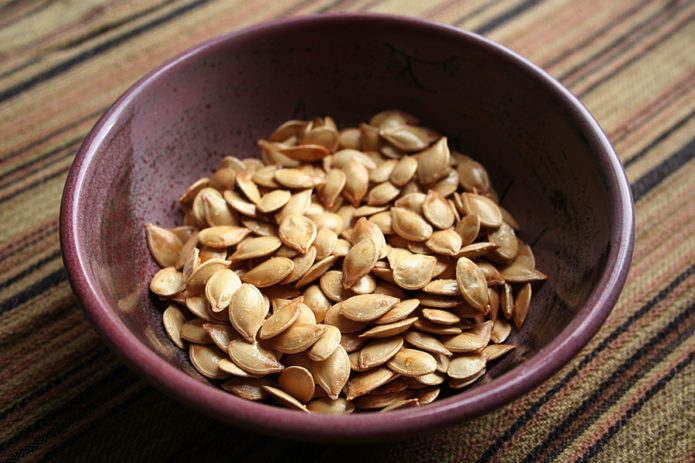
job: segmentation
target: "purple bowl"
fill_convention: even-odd
[[[425,20],[373,14],[342,14],[299,17],[261,24],[211,40],[163,64],[131,87],[101,118],[82,145],[69,174],[61,205],[61,240],[65,265],[76,298],[106,343],[136,371],[161,390],[189,406],[229,424],[283,437],[340,442],[393,439],[440,428],[489,412],[537,386],[566,364],[593,336],[609,314],[624,284],[632,254],[634,221],[630,188],[619,160],[601,129],[580,102],[545,72],[509,50],[476,35]],[[534,246],[539,268],[550,277],[537,287],[525,327],[510,340],[524,347],[495,364],[479,384],[427,406],[382,414],[314,415],[243,400],[223,391],[196,373],[184,353],[171,344],[161,325],[162,305],[148,293],[149,279],[158,269],[146,246],[144,224],[150,222],[170,227],[181,223],[176,200],[189,183],[212,172],[223,155],[258,156],[256,139],[267,137],[282,120],[329,115],[344,126],[365,120],[381,109],[399,108],[420,116],[424,124],[446,134],[455,148],[483,162],[506,206],[521,224],[521,237]]]

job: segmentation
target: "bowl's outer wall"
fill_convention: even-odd
[[[381,109],[399,108],[419,116],[424,124],[448,136],[451,146],[485,164],[505,206],[521,224],[520,238],[533,245],[539,268],[551,277],[547,282],[534,285],[535,296],[524,330],[512,340],[524,347],[490,369],[487,382],[541,351],[574,319],[603,275],[615,232],[612,178],[606,178],[587,126],[577,132],[577,114],[558,102],[561,98],[515,59],[490,50],[490,46],[476,40],[450,40],[454,31],[424,27],[416,35],[408,24],[369,18],[355,34],[349,21],[289,23],[285,27],[257,28],[230,41],[219,40],[201,51],[202,60],[180,59],[158,70],[119,102],[119,110],[106,115],[92,141],[103,138],[102,143],[86,143],[82,150],[90,151],[90,161],[81,174],[85,184],[77,195],[77,244],[89,263],[87,279],[97,282],[94,288],[138,340],[178,368],[203,380],[189,365],[186,354],[173,347],[161,328],[161,312],[165,305],[148,294],[148,281],[158,269],[146,246],[144,227],[148,221],[166,227],[181,224],[181,209],[175,201],[191,182],[214,171],[223,155],[258,156],[257,139],[267,137],[278,124],[288,119],[330,115],[342,126],[357,124]]]

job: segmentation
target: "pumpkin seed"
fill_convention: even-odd
[[[292,354],[302,352],[308,349],[322,336],[325,331],[324,327],[311,323],[304,323],[296,322],[278,335],[272,338],[271,343],[274,350],[288,354]]]
[[[317,385],[321,387],[331,399],[335,400],[346,385],[350,377],[350,364],[347,352],[339,345],[327,359],[313,363],[311,371]],[[347,400],[352,400],[349,396]]]
[[[531,298],[532,289],[530,283],[525,283],[516,295],[513,316],[514,325],[517,329],[520,329],[527,316]]]
[[[499,344],[503,343],[511,333],[511,324],[506,320],[502,318],[498,318],[494,323],[491,334],[490,338],[493,343]]]
[[[148,223],[146,226],[146,234],[148,246],[156,262],[162,267],[174,267],[182,250],[183,243],[178,236],[169,230]]]
[[[409,377],[415,377],[425,375],[436,371],[436,359],[428,353],[420,350],[407,348],[403,348],[394,355],[388,362],[388,367],[395,372],[401,375]]]
[[[446,176],[450,161],[450,152],[448,146],[446,137],[442,137],[432,146],[418,155],[417,164],[417,172],[419,181],[424,184],[430,184]]]
[[[420,302],[418,299],[408,299],[406,300],[402,300],[392,307],[390,310],[380,317],[372,321],[376,324],[385,325],[400,321],[406,318],[419,306]]]
[[[431,353],[442,354],[450,357],[452,354],[437,338],[428,334],[412,330],[404,333],[404,337],[405,341],[421,350],[426,351]]]
[[[325,182],[324,178],[312,174],[296,168],[280,168],[274,171],[274,180],[281,185],[291,189],[311,189]]]
[[[467,332],[447,337],[443,339],[443,345],[452,352],[460,353],[469,352],[475,352],[480,350],[486,346],[487,342],[479,336],[475,334]]]
[[[474,383],[483,376],[486,372],[486,368],[482,368],[482,369],[472,376],[468,378],[460,379],[450,378],[448,384],[453,389],[461,389],[470,385]]]
[[[263,322],[258,335],[259,339],[270,339],[278,335],[292,326],[299,316],[301,300],[297,299],[287,304],[286,304],[274,311],[272,315]]]
[[[402,347],[404,342],[402,337],[396,336],[397,337],[378,339],[370,342],[359,351],[359,367],[363,370],[369,369],[387,363]]]
[[[497,204],[490,199],[484,196],[472,193],[463,193],[462,196],[464,207],[467,214],[476,214],[480,219],[481,225],[491,228],[499,227],[502,223],[502,214]]]
[[[365,322],[377,319],[383,315],[399,302],[399,299],[389,296],[381,294],[367,294],[352,296],[341,303],[340,314],[352,321]]]
[[[367,192],[369,184],[369,174],[367,169],[363,163],[353,159],[346,163],[342,168],[346,177],[346,182],[342,192],[344,197],[355,207],[359,206]]]
[[[213,312],[219,312],[227,308],[233,296],[240,287],[241,283],[239,276],[233,271],[227,268],[225,268],[215,272],[208,280],[205,285],[205,295]]]
[[[284,284],[290,284],[300,279],[303,275],[307,273],[315,261],[317,252],[316,248],[312,246],[307,253],[298,255],[293,259],[294,265],[292,272],[280,283]]]
[[[225,352],[227,352],[228,346],[230,341],[237,338],[238,336],[237,332],[230,325],[223,325],[216,323],[203,323],[202,328],[208,333],[214,344]]]
[[[455,216],[453,210],[445,198],[434,190],[429,190],[426,195],[422,205],[422,213],[429,222],[438,228],[443,230],[449,228],[454,224]]]
[[[401,334],[413,326],[418,319],[418,317],[411,317],[391,323],[378,325],[358,335],[363,338],[384,338]]]
[[[202,325],[206,322],[201,319],[194,319],[183,324],[180,331],[182,339],[197,344],[211,344],[214,342]]]
[[[181,349],[185,349],[185,344],[181,336],[181,331],[183,326],[186,322],[186,319],[183,313],[173,305],[169,305],[163,314],[162,319],[164,328],[167,334],[174,344]]]
[[[259,201],[257,205],[257,209],[264,213],[268,213],[273,212],[285,206],[291,197],[291,191],[276,189],[264,195]]]
[[[446,325],[451,325],[456,324],[460,322],[460,317],[451,312],[445,310],[437,309],[426,308],[421,311],[422,315],[425,319],[437,324]]]
[[[259,401],[268,398],[269,394],[263,388],[263,386],[268,386],[273,383],[269,377],[257,378],[252,378],[234,377],[221,384],[221,386],[224,390],[247,400]]]
[[[229,356],[234,363],[248,373],[257,374],[269,374],[281,372],[284,368],[273,352],[264,348],[256,341],[250,343],[240,338],[230,340],[228,348]]]
[[[316,237],[313,244],[316,249],[316,259],[321,260],[332,255],[336,246],[338,238],[334,230],[323,227],[318,229]]]
[[[281,405],[309,413],[308,409],[304,405],[291,395],[282,390],[272,386],[266,385],[260,386],[271,396],[278,401]]]
[[[312,401],[307,404],[307,408],[313,413],[334,414],[349,414],[354,412],[355,406],[352,402],[340,397],[335,400],[328,398],[320,398]]]
[[[429,387],[421,390],[417,392],[416,396],[418,400],[420,406],[428,404],[434,402],[440,394],[440,387]]]
[[[251,231],[244,227],[221,225],[207,228],[201,230],[198,236],[198,239],[201,244],[214,248],[226,248],[237,244],[248,235]]]
[[[157,272],[152,279],[150,283],[150,290],[157,295],[161,297],[168,297],[173,296],[181,292],[185,289],[185,284],[182,272],[178,271],[175,267],[165,267]]]
[[[483,349],[483,355],[485,355],[488,361],[492,361],[500,357],[510,351],[517,347],[513,345],[503,344],[490,344]]]
[[[395,283],[402,288],[408,290],[415,290],[423,288],[430,282],[436,262],[435,258],[431,256],[427,256],[419,254],[413,254],[398,260],[393,270],[393,278]]]
[[[483,273],[475,263],[466,257],[462,257],[457,260],[456,276],[460,291],[466,301],[473,307],[483,313],[487,311],[488,296],[486,279]]]
[[[285,245],[298,251],[303,254],[307,252],[315,240],[317,233],[316,227],[312,220],[305,216],[297,214],[293,214],[284,218],[280,224],[278,231],[279,237]]]
[[[472,377],[484,369],[486,364],[484,356],[481,354],[466,354],[455,357],[451,360],[447,372],[450,378],[457,379],[467,379]]]
[[[254,285],[258,288],[271,286],[279,283],[285,279],[292,271],[294,267],[294,261],[285,257],[274,257],[263,262],[250,270],[241,276],[241,280]]]
[[[218,363],[227,355],[215,346],[207,346],[195,344],[190,344],[189,349],[189,357],[193,366],[194,366],[199,373],[208,378],[216,380],[221,380],[226,379],[231,375],[218,367]]]
[[[279,375],[278,382],[281,389],[301,403],[305,403],[309,401],[313,398],[315,386],[314,380],[310,371],[303,367],[297,366],[291,366],[284,369]]]
[[[385,366],[381,366],[356,375],[351,375],[345,386],[346,399],[350,401],[366,394],[386,383],[396,375],[392,370]]]
[[[398,196],[401,190],[388,181],[379,184],[372,188],[367,196],[367,204],[370,206],[380,206],[389,203]]]
[[[299,280],[295,285],[298,289],[312,282],[317,278],[324,274],[332,265],[335,260],[336,260],[336,256],[333,255],[314,263],[309,269]]]
[[[327,359],[340,345],[341,335],[340,331],[337,327],[330,325],[322,325],[325,330],[321,336],[311,347],[307,352],[307,356],[314,361],[322,361]]]
[[[303,291],[303,303],[309,307],[314,314],[317,321],[319,322],[323,322],[326,313],[331,307],[330,301],[327,298],[318,285],[310,285]]]
[[[295,214],[304,214],[311,204],[312,189],[306,189],[292,195],[283,208],[275,214],[276,223],[281,223],[287,216]]]
[[[426,241],[431,235],[433,231],[432,227],[418,214],[410,210],[398,207],[391,208],[392,220],[392,227],[395,233],[408,240],[417,242]]]
[[[302,145],[284,147],[280,149],[281,153],[290,158],[298,161],[311,162],[318,161],[329,155],[329,149],[328,149],[320,144],[306,143],[306,142],[311,140],[304,139],[303,142],[307,144],[300,144]],[[325,143],[333,143],[327,140],[324,140]],[[337,142],[337,133],[334,140]]]
[[[277,236],[259,236],[261,237],[246,238],[237,245],[235,252],[230,255],[230,259],[233,261],[246,260],[270,255],[281,247],[282,242]]]
[[[262,294],[255,285],[245,283],[240,286],[231,299],[229,314],[231,324],[242,337],[252,344],[265,319],[269,311],[269,306],[264,299]]]

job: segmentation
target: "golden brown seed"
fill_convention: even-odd
[[[440,394],[440,387],[429,387],[418,391],[416,395],[420,406],[428,404],[434,402]]]
[[[487,342],[478,335],[471,333],[466,332],[455,335],[445,337],[442,341],[445,347],[452,352],[460,353],[473,352],[478,351],[486,346]]]
[[[230,303],[232,297],[241,286],[241,280],[235,272],[226,268],[217,271],[209,278],[205,285],[205,295],[210,307],[213,312],[219,312],[225,309]]]
[[[364,322],[374,320],[382,316],[398,303],[400,300],[394,297],[381,294],[366,294],[353,296],[342,302],[340,312],[343,316],[353,321]]]
[[[214,248],[224,248],[236,245],[250,233],[250,230],[244,227],[230,226],[221,225],[202,229],[198,235],[198,239],[201,244]]]
[[[462,218],[460,222],[456,226],[455,231],[462,237],[462,246],[468,245],[474,242],[478,235],[480,230],[480,217],[476,214],[468,214]]]
[[[182,247],[179,255],[174,266],[178,269],[182,269],[187,260],[192,252],[198,253],[199,251],[197,248],[199,230],[194,230],[187,240],[184,243]],[[188,270],[192,270],[200,262],[195,262],[195,265]],[[189,274],[184,271],[185,278],[187,279]]]
[[[509,225],[503,222],[497,229],[493,230],[488,233],[488,241],[499,246],[492,252],[496,260],[501,260],[505,262],[510,262],[515,258],[518,252],[518,241],[514,231]]]
[[[453,313],[442,309],[436,309],[426,308],[421,310],[422,316],[427,320],[437,324],[446,325],[451,325],[456,324],[460,321],[460,317]]]
[[[450,256],[456,256],[460,251],[462,244],[461,236],[453,230],[449,229],[443,230],[435,231],[425,243],[426,246],[433,251],[439,254]]]
[[[418,214],[410,210],[398,207],[391,208],[392,220],[392,227],[395,233],[408,240],[418,242],[426,241],[431,235],[433,231],[432,227]]]
[[[315,240],[317,233],[316,227],[312,220],[305,216],[297,214],[293,214],[284,218],[279,227],[278,234],[283,243],[289,247],[297,250],[303,254],[307,252]]]
[[[402,348],[393,358],[388,361],[388,367],[395,372],[401,375],[409,377],[415,377],[425,375],[435,371],[437,363],[435,358],[428,353],[420,350],[407,348]]]
[[[251,219],[247,217],[241,218],[241,223],[253,233],[260,236],[268,236],[277,237],[277,227],[270,223]],[[238,244],[237,247],[238,250]]]
[[[437,386],[443,383],[447,378],[446,374],[435,371],[431,373],[413,378],[414,380],[423,385],[432,387],[433,386]]]
[[[450,378],[457,379],[464,379],[471,378],[485,368],[486,363],[485,358],[482,354],[465,354],[456,357],[451,360],[447,372]]]
[[[252,179],[253,170],[247,169],[242,172],[237,174],[236,179],[236,184],[239,190],[243,192],[244,194],[252,203],[257,204],[261,201],[261,196],[257,186]]]
[[[297,299],[287,304],[286,304],[274,311],[272,315],[265,320],[262,325],[258,334],[259,339],[270,339],[278,335],[292,326],[298,318],[300,311],[300,304],[302,303],[300,299]]]
[[[404,338],[406,342],[419,349],[436,354],[442,354],[450,357],[452,354],[437,338],[431,335],[417,331],[411,330],[404,333]]]
[[[236,339],[238,335],[234,328],[229,325],[223,325],[216,323],[203,323],[202,328],[208,333],[214,344],[225,352],[227,352],[229,343],[232,339]]]
[[[407,152],[415,152],[420,151],[428,147],[430,143],[430,130],[422,127],[409,125],[401,125],[397,126],[390,126],[382,127],[379,133],[386,140],[397,149]]]
[[[343,196],[355,207],[359,206],[362,200],[366,194],[369,186],[369,174],[367,168],[360,162],[353,159],[346,163],[342,168],[346,177],[346,182],[343,191]]]
[[[385,182],[388,180],[395,166],[397,165],[398,161],[393,159],[389,159],[376,166],[369,174],[369,180],[373,183],[377,184]]]
[[[191,205],[198,194],[204,188],[208,187],[209,183],[209,178],[203,177],[193,182],[181,196],[178,200],[179,203],[185,206]]]
[[[281,168],[274,171],[274,180],[281,185],[291,189],[308,189],[313,188],[325,182],[324,178],[315,175],[296,168]]]
[[[241,336],[249,342],[253,342],[267,315],[269,310],[269,306],[258,288],[251,284],[242,284],[231,299],[229,314],[231,324]]]
[[[373,321],[375,324],[384,325],[400,321],[408,317],[418,306],[420,302],[418,299],[408,299],[406,300],[402,300],[395,305],[386,313],[377,319]]]
[[[342,280],[343,278],[343,272],[336,270],[330,270],[321,276],[320,281],[320,285],[321,289],[327,298],[334,302],[340,302],[354,295],[354,293],[350,290],[346,290],[343,286]]]
[[[185,349],[185,344],[181,336],[181,330],[186,321],[184,314],[174,305],[169,305],[163,314],[162,319],[164,328],[167,334],[174,344],[181,349]]]
[[[457,190],[459,183],[459,177],[457,171],[449,167],[445,176],[436,183],[432,188],[434,190],[442,196],[447,197],[452,194]]]
[[[326,297],[318,285],[313,284],[307,287],[303,293],[303,303],[308,306],[315,316],[317,322],[323,322],[326,313],[331,307],[330,301]]]
[[[400,189],[396,187],[388,181],[378,184],[369,191],[367,198],[367,204],[371,206],[378,206],[387,204],[397,197],[400,192]]]
[[[434,190],[429,190],[427,193],[422,205],[422,213],[429,222],[439,229],[447,229],[454,224],[455,217],[454,212],[446,199]]]
[[[344,220],[339,214],[331,212],[324,212],[313,217],[312,219],[318,229],[326,228],[338,234],[342,232],[344,228]]]
[[[493,343],[499,344],[503,343],[511,333],[511,325],[508,321],[503,318],[498,318],[494,323],[491,334],[490,338]]]
[[[334,206],[346,183],[346,174],[342,169],[332,168],[326,174],[326,182],[318,189],[319,197],[326,208],[330,208]]]
[[[316,257],[319,261],[331,255],[332,255],[337,243],[338,237],[334,230],[324,227],[319,229],[318,229],[316,237],[313,244],[316,249]]]
[[[486,169],[478,162],[466,156],[458,156],[459,161],[457,167],[457,172],[459,176],[461,186],[467,191],[481,194],[485,194],[491,190],[491,183]]]
[[[481,225],[491,228],[499,227],[502,223],[502,214],[497,204],[490,199],[484,196],[471,193],[463,193],[462,196],[464,207],[467,214],[476,214],[480,219]]]
[[[296,136],[300,134],[302,130],[306,127],[307,123],[306,121],[296,120],[288,120],[277,127],[268,140],[276,142],[281,142],[293,136]]]
[[[408,290],[415,290],[423,288],[430,282],[436,262],[435,258],[431,256],[427,256],[419,254],[413,254],[399,259],[393,269],[393,278],[395,283],[402,288]]]
[[[249,373],[240,368],[227,357],[225,357],[218,362],[217,367],[224,372],[228,373],[230,375],[236,376],[240,378],[259,378],[265,375],[258,375]]]
[[[286,278],[292,271],[294,267],[294,263],[291,259],[283,257],[274,257],[263,262],[250,270],[241,276],[242,281],[255,285],[256,287],[263,288],[277,284]]]
[[[494,323],[492,320],[488,320],[482,323],[478,323],[474,326],[467,331],[480,337],[483,341],[484,345],[489,344]]]
[[[389,127],[400,126],[407,124],[415,125],[419,123],[419,119],[415,116],[404,111],[398,110],[386,110],[376,113],[378,114],[373,115],[369,122],[370,126],[381,128],[381,129]]]
[[[335,400],[328,398],[320,398],[312,401],[307,404],[307,408],[313,413],[332,414],[349,414],[354,412],[355,407],[353,403],[343,398],[340,397]]]
[[[284,406],[290,408],[295,409],[309,413],[308,409],[304,405],[291,395],[282,390],[272,386],[267,385],[263,385],[262,388],[279,403]]]
[[[339,143],[339,147],[343,148],[359,150],[361,146],[360,137],[360,130],[355,127],[350,127],[344,129],[339,132],[338,139]]]
[[[465,257],[460,257],[457,262],[456,272],[457,280],[461,293],[466,301],[473,307],[482,313],[486,313],[488,300],[487,283],[484,274],[474,262]]]
[[[336,400],[350,378],[350,364],[347,352],[339,345],[327,359],[313,363],[311,371],[317,385],[321,387],[331,399]]]
[[[468,386],[474,383],[483,376],[486,372],[486,368],[483,368],[476,373],[472,376],[468,378],[461,379],[449,378],[448,385],[453,389],[460,389]]]
[[[208,346],[193,344],[189,345],[189,356],[191,363],[199,373],[208,378],[216,380],[221,380],[226,379],[231,375],[218,367],[218,363],[227,355],[215,346]]]
[[[513,345],[501,344],[490,344],[484,348],[482,353],[486,356],[488,362],[496,359],[500,357],[510,351],[517,347]]]
[[[303,367],[297,366],[291,366],[284,369],[280,374],[278,378],[278,382],[281,389],[292,396],[301,403],[305,403],[311,400],[314,394],[315,383],[312,375],[310,371]]]
[[[279,362],[273,352],[264,348],[257,342],[249,343],[239,337],[230,341],[228,348],[228,352],[231,359],[234,363],[247,372],[254,374],[268,374],[277,373],[283,370],[284,366]]]
[[[295,322],[294,324],[275,337],[273,337],[271,341],[273,349],[281,353],[292,354],[302,352],[311,347],[322,335],[325,331],[324,327],[316,324]]]
[[[408,183],[413,177],[418,167],[418,163],[414,156],[403,156],[398,162],[391,172],[389,179],[392,184],[397,187],[401,187]]]
[[[324,274],[332,265],[335,260],[336,260],[336,256],[329,256],[322,260],[314,263],[310,268],[300,279],[295,285],[298,289],[312,282],[317,278]]]
[[[511,264],[501,268],[500,273],[506,282],[513,283],[524,283],[534,281],[538,281],[547,279],[546,275],[536,269],[527,267],[521,264],[515,262]]]
[[[312,144],[303,144],[311,140],[304,139],[302,145],[284,147],[280,149],[281,153],[290,158],[298,161],[311,162],[318,161],[329,155],[329,150],[324,146],[318,143]],[[337,141],[337,133],[334,140]],[[332,142],[325,140],[327,144]]]
[[[342,306],[343,302],[338,302],[331,307],[326,313],[324,320],[324,323],[335,326],[343,333],[354,333],[360,331],[366,326],[366,322],[360,322],[351,320],[341,314]]]
[[[387,324],[378,325],[360,334],[359,336],[365,338],[384,338],[401,334],[413,326],[418,319],[418,317],[411,317],[395,322]]]
[[[461,333],[462,329],[458,326],[454,325],[445,325],[434,323],[428,320],[422,319],[418,319],[413,325],[415,329],[428,333],[442,336],[443,335],[453,335]]]
[[[447,171],[450,163],[450,152],[448,146],[446,137],[441,137],[439,141],[418,155],[417,172],[419,181],[423,184],[430,184],[442,178],[447,175]]]
[[[350,149],[344,149],[335,153],[332,163],[332,167],[343,169],[350,161],[355,161],[361,164],[369,170],[375,168],[376,166],[375,162],[365,153],[358,150]]]
[[[312,189],[307,189],[294,194],[293,194],[284,207],[280,211],[275,214],[276,222],[280,223],[288,216],[294,214],[304,214],[311,204]]]
[[[383,364],[389,361],[403,346],[403,338],[399,336],[389,338],[379,339],[370,342],[359,351],[359,357],[358,364],[360,369],[363,370],[369,369]]]
[[[348,289],[354,285],[357,281],[373,269],[379,257],[374,240],[370,239],[364,239],[352,247],[344,258],[342,267],[343,273],[343,288]]]
[[[393,378],[397,374],[385,366],[381,366],[356,375],[351,376],[345,387],[346,398],[351,401],[357,397],[364,395],[381,386]]]
[[[290,284],[300,279],[311,268],[315,261],[317,252],[315,247],[313,245],[306,254],[300,254],[293,259],[294,267],[292,271],[281,283],[284,284]]]
[[[487,242],[476,242],[462,247],[456,257],[466,257],[470,259],[473,259],[491,254],[499,245],[493,243]]]
[[[257,209],[264,213],[274,212],[287,204],[292,195],[290,191],[286,190],[274,190],[262,196],[260,200],[257,205]]]
[[[169,230],[148,223],[146,226],[146,234],[148,246],[156,262],[162,267],[174,267],[182,250],[183,243],[178,236]]]
[[[224,390],[247,400],[257,401],[266,399],[269,395],[263,388],[264,384],[266,386],[272,384],[272,380],[268,377],[258,378],[233,377],[220,385]]]
[[[436,279],[438,280],[433,280],[425,286],[422,290],[425,292],[432,294],[450,296],[457,296],[461,294],[457,281],[454,279]]]
[[[205,322],[203,319],[195,319],[184,323],[181,328],[181,337],[185,340],[197,344],[212,344],[213,340],[212,339],[202,326]]]
[[[376,225],[381,230],[382,234],[393,234],[394,232],[391,223],[391,213],[388,211],[384,211],[371,216],[368,220]]]
[[[277,170],[277,166],[273,165],[270,165],[254,171],[252,175],[252,180],[258,185],[266,188],[273,189],[279,188],[280,186],[274,179],[274,171]]]
[[[229,257],[233,261],[245,260],[260,257],[267,256],[279,249],[283,242],[276,236],[259,236],[261,237],[246,238],[238,244],[235,252]]]
[[[223,196],[225,200],[232,209],[236,211],[245,216],[252,217],[257,217],[257,211],[256,206],[254,203],[247,201],[240,195],[234,191],[228,190],[223,192]]]
[[[401,391],[393,392],[385,394],[377,394],[373,393],[360,397],[355,400],[355,404],[356,408],[370,410],[380,409],[400,402],[411,397],[415,392],[411,390],[405,390]]]
[[[322,361],[328,358],[340,345],[341,335],[340,331],[337,327],[330,325],[322,325],[325,330],[321,337],[313,344],[306,354],[312,361]]]
[[[418,214],[422,214],[422,207],[424,203],[426,196],[424,193],[418,192],[411,193],[405,194],[394,202],[394,206],[403,208],[408,209]]]
[[[204,217],[207,224],[211,226],[219,226],[223,225],[232,226],[239,226],[239,219],[235,211],[231,209],[225,199],[220,194],[212,194],[206,191],[201,193]]]
[[[157,272],[152,279],[150,283],[150,290],[157,295],[161,297],[170,297],[182,292],[185,288],[185,283],[183,277],[183,273],[179,271],[174,267],[165,267]]]
[[[513,317],[514,324],[517,329],[520,329],[526,318],[530,304],[532,291],[530,283],[526,283],[519,291],[515,299],[515,303]]]

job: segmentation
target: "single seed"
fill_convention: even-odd
[[[436,359],[428,353],[417,349],[403,348],[388,362],[388,367],[395,372],[404,376],[411,377],[415,377],[425,375],[436,371]]]
[[[185,349],[185,344],[181,336],[181,330],[186,321],[184,314],[177,308],[173,305],[169,305],[164,312],[162,317],[163,325],[167,334],[177,347],[181,349]]]
[[[262,294],[258,288],[251,284],[243,283],[233,296],[231,300],[229,312],[230,321],[232,325],[241,336],[247,341],[252,343],[261,327],[269,311],[269,306],[264,299]]]

